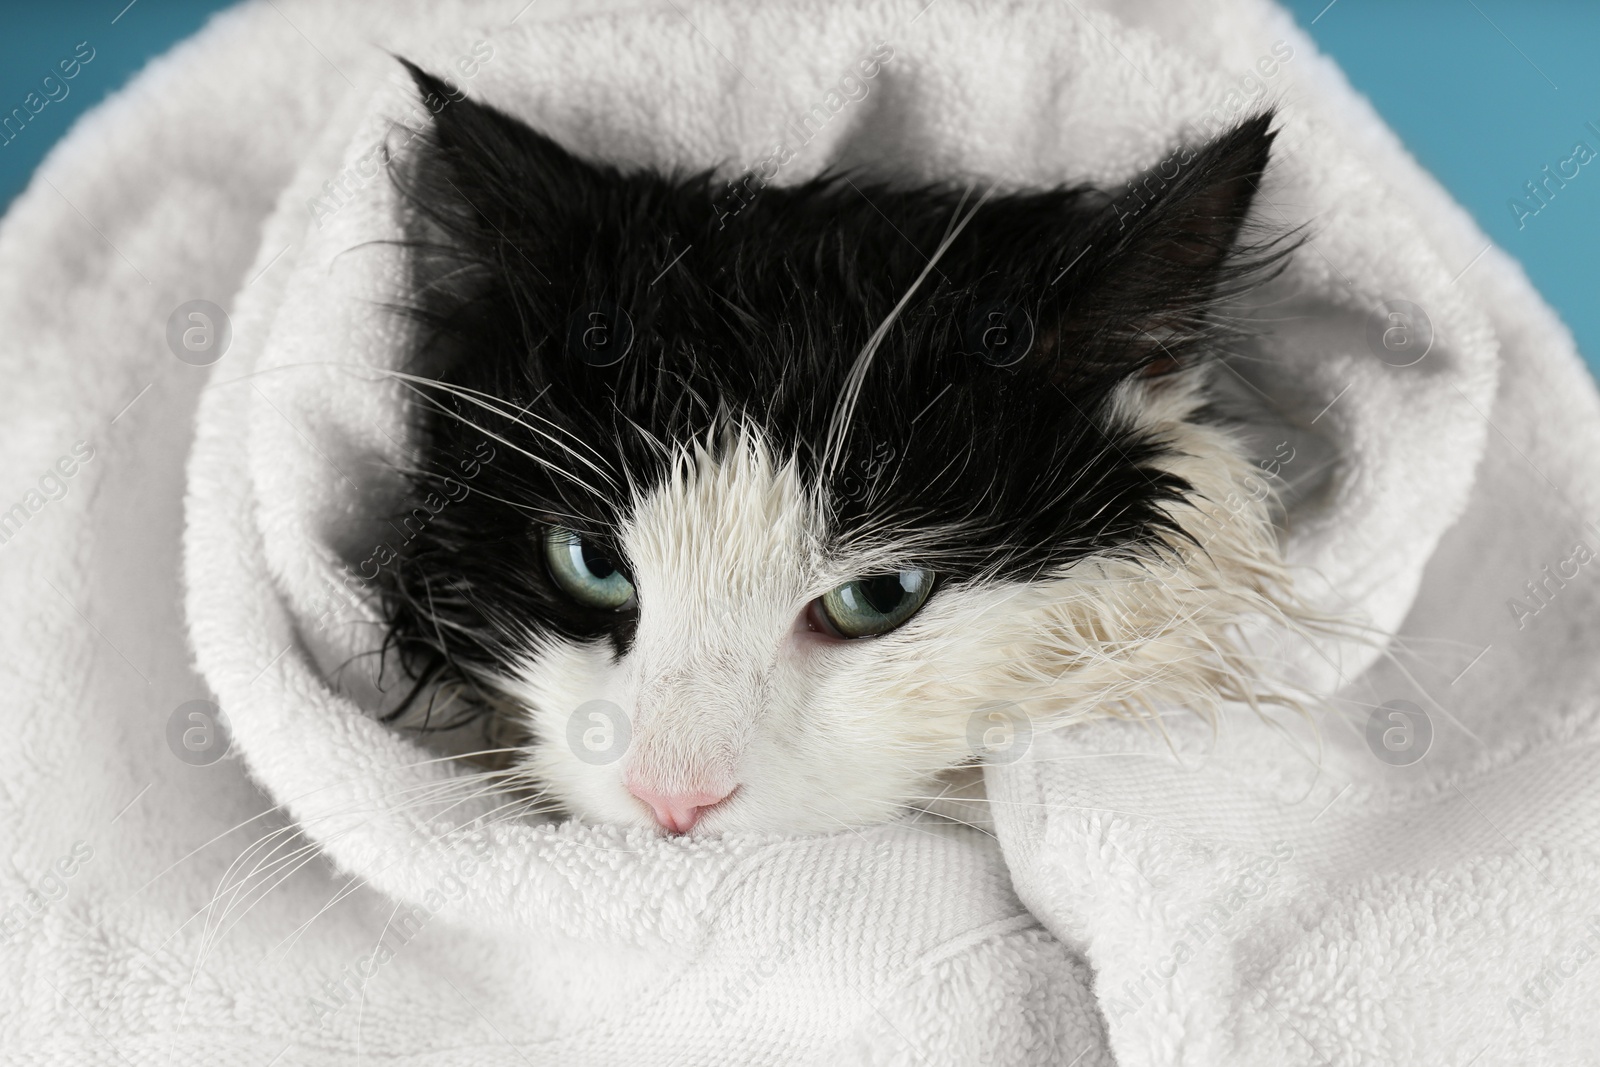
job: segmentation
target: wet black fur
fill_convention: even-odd
[[[1241,249],[1239,235],[1273,138],[1266,113],[1201,146],[1185,147],[1118,198],[1084,186],[997,194],[985,200],[895,321],[872,362],[836,463],[821,466],[841,387],[868,338],[912,285],[951,228],[984,195],[981,187],[907,187],[859,175],[831,174],[793,186],[766,186],[731,214],[726,184],[708,173],[664,174],[583,161],[519,121],[410,67],[422,94],[450,99],[395,178],[413,213],[414,308],[425,325],[412,370],[442,384],[420,388],[414,410],[423,459],[411,480],[417,500],[440,493],[487,434],[494,451],[462,500],[442,507],[379,577],[393,647],[413,674],[491,675],[540,631],[628,646],[636,615],[580,607],[547,576],[538,533],[547,522],[576,527],[626,561],[614,536],[636,495],[664,478],[674,449],[727,419],[750,419],[828,495],[833,540],[912,535],[921,543],[910,563],[934,569],[943,588],[980,578],[1029,580],[1087,555],[1148,544],[1170,524],[1162,508],[1189,488],[1151,465],[1169,445],[1113,420],[1106,404],[1115,385],[1133,375],[1158,375],[1219,350],[1228,338],[1213,309],[1244,290],[1285,253],[1282,241]],[[1004,364],[1032,336],[1031,349],[1019,362]]]

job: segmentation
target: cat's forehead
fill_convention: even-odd
[[[885,527],[876,537],[841,541],[830,518],[834,510],[825,481],[807,473],[793,456],[783,456],[757,425],[746,422],[681,449],[663,480],[642,492],[625,511],[619,541],[640,581],[668,583],[691,595],[695,587],[716,589],[723,600],[816,587],[819,592],[853,574],[893,569],[918,551],[914,530]]]
[[[681,450],[661,481],[643,491],[626,512],[620,538],[637,576],[691,586],[706,578],[705,586],[722,589],[724,596],[737,596],[741,589],[767,588],[774,578],[817,565],[825,527],[814,488],[806,485],[795,461],[780,461],[759,430],[747,424],[723,435],[723,440],[700,440]]]
[[[613,202],[588,203],[568,247],[574,257],[534,297],[553,326],[530,361],[540,411],[565,423],[622,472],[634,491],[597,501],[599,520],[633,525],[639,501],[691,501],[668,490],[683,467],[673,459],[708,448],[719,457],[730,426],[745,427],[806,494],[830,556],[890,555],[889,544],[937,549],[947,570],[974,572],[1003,563],[1019,573],[1125,534],[1110,523],[1086,537],[1057,536],[1071,522],[1062,510],[1107,511],[1118,514],[1165,489],[1158,479],[1110,476],[1113,468],[1134,467],[1151,451],[1126,428],[1100,419],[1118,375],[1072,374],[1037,357],[1039,325],[1019,274],[996,275],[1004,243],[1049,217],[1066,226],[1080,206],[1072,194],[1002,198],[969,221],[983,230],[941,249],[959,212],[975,210],[960,191],[820,181],[796,188],[763,190],[731,223],[718,219],[703,186],[645,175],[624,181]],[[1070,497],[1050,489],[1069,476],[1085,490]],[[724,493],[722,506],[745,508]]]

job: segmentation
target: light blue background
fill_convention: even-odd
[[[1580,139],[1600,153],[1600,137],[1584,126],[1590,120],[1600,127],[1600,2],[1589,0],[1338,0],[1287,0],[1289,7],[1377,107],[1421,162],[1471,211],[1491,237],[1523,262],[1533,280],[1573,329],[1593,368],[1600,368],[1600,271],[1596,270],[1596,238],[1600,236],[1600,158],[1588,165],[1520,228],[1508,202],[1548,164],[1554,169]],[[95,4],[44,5],[0,13],[0,113],[8,113],[83,40],[97,55],[70,84],[69,97],[47,106],[12,143],[0,146],[0,204],[9,203],[48,149],[78,114],[120,86],[150,58],[196,30],[221,3],[203,0],[114,0]]]
[[[1600,154],[1600,135],[1585,128],[1589,120],[1600,128],[1600,3],[1595,0],[1409,0],[1335,0],[1288,0],[1287,5],[1317,41],[1343,67],[1354,86],[1367,95],[1415,156],[1471,212],[1490,237],[1523,263],[1534,283],[1573,330],[1592,370],[1600,370],[1600,271],[1597,267],[1597,240],[1600,236],[1600,157],[1586,166],[1520,228],[1509,204],[1548,163],[1553,172],[1580,139]]]

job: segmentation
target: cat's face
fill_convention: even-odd
[[[440,111],[428,148],[401,184],[417,211],[416,279],[426,341],[417,353],[418,499],[438,498],[467,455],[480,457],[467,492],[415,513],[417,531],[382,578],[393,646],[414,671],[465,685],[528,735],[523,760],[567,810],[586,818],[700,834],[733,829],[830,830],[883,820],[937,793],[940,773],[986,752],[1013,759],[1032,730],[1094,711],[1227,697],[1239,678],[1227,631],[1260,603],[1276,560],[1264,508],[1220,507],[1245,463],[1225,431],[1203,419],[1201,356],[1217,342],[1210,307],[1241,284],[1248,266],[1232,247],[1271,142],[1265,119],[1177,156],[1121,201],[1083,189],[983,197],[981,190],[903,189],[844,177],[785,188],[748,183],[735,202],[710,177],[625,174],[579,161],[517,120],[463,99]]]

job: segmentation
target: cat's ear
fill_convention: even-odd
[[[1159,376],[1181,368],[1215,330],[1211,313],[1218,302],[1245,290],[1292,247],[1280,241],[1249,248],[1241,247],[1241,234],[1267,164],[1274,136],[1269,112],[1246,121],[1200,147],[1181,147],[1114,195],[1092,224],[1070,243],[1055,249],[1035,282],[1046,289],[1037,329],[1036,358],[1083,366],[1084,361],[1114,375]]]
[[[411,76],[422,103],[432,116],[431,129],[423,131],[423,158],[411,174],[412,199],[431,214],[447,214],[457,225],[451,229],[476,229],[487,238],[510,242],[546,231],[573,207],[590,201],[593,190],[615,175],[613,170],[580,160],[554,141],[501,110],[468,98],[458,87],[402,58],[401,62]]]

